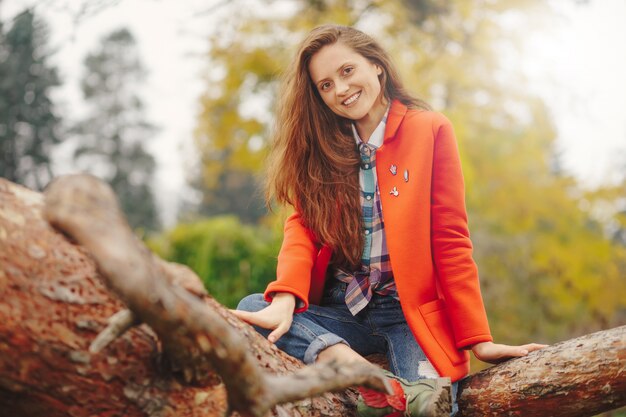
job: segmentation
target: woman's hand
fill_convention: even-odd
[[[499,363],[514,357],[522,357],[533,351],[541,349],[549,345],[532,343],[519,346],[512,346],[501,344],[496,344],[492,342],[483,342],[472,346],[472,350],[476,358],[484,362],[495,364]]]
[[[295,296],[289,293],[282,292],[275,294],[271,304],[265,308],[257,312],[251,312],[235,310],[230,310],[233,314],[242,320],[250,324],[258,326],[267,329],[274,329],[269,335],[268,340],[272,343],[274,343],[289,330],[293,319],[293,313],[295,308],[296,302]]]

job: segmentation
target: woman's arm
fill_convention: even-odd
[[[310,232],[303,226],[300,213],[294,213],[285,221],[283,242],[278,256],[277,279],[269,284],[264,293],[265,301],[272,301],[274,294],[286,292],[292,294],[296,300],[296,312],[306,311],[309,303],[308,296],[311,284],[311,272],[318,252]]]
[[[491,335],[481,294],[477,268],[472,256],[472,244],[470,240],[465,203],[465,194],[464,183],[457,143],[451,123],[442,114],[435,114],[432,127],[434,136],[433,159],[431,187],[431,244],[433,260],[455,339],[457,349],[463,349],[478,343],[492,341]]]
[[[500,344],[496,344],[492,342],[483,342],[475,345],[471,348],[476,358],[484,362],[496,364],[514,357],[521,357],[525,356],[529,353],[543,348],[549,345],[533,343],[517,346],[513,346]]]

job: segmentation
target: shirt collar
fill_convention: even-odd
[[[382,145],[384,139],[384,135],[388,116],[390,107],[388,107],[381,121],[374,131],[371,135],[369,140],[368,140],[367,144],[377,149]],[[354,137],[356,141],[357,145],[359,145],[363,142],[358,133],[354,122],[351,125]]]

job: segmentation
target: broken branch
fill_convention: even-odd
[[[302,374],[270,378],[262,372],[250,356],[241,337],[222,317],[199,298],[178,285],[174,285],[150,251],[134,235],[126,222],[110,187],[94,177],[86,175],[72,175],[58,178],[45,191],[45,216],[52,225],[71,236],[91,253],[108,285],[122,299],[137,318],[151,327],[157,333],[169,358],[182,369],[187,381],[202,384],[213,369],[220,375],[227,389],[230,408],[244,414],[261,416],[280,401],[294,401],[319,393],[361,385],[380,390],[385,388],[384,376],[373,367],[325,365],[309,370],[306,383],[307,387],[298,393],[292,390],[285,394],[276,394],[280,389],[298,384],[303,387]],[[317,380],[310,378],[315,375],[319,376]]]

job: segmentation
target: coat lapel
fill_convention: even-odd
[[[390,111],[389,112],[385,131],[383,144],[393,140],[397,131],[407,111],[407,107],[399,101],[394,100],[391,105]]]

